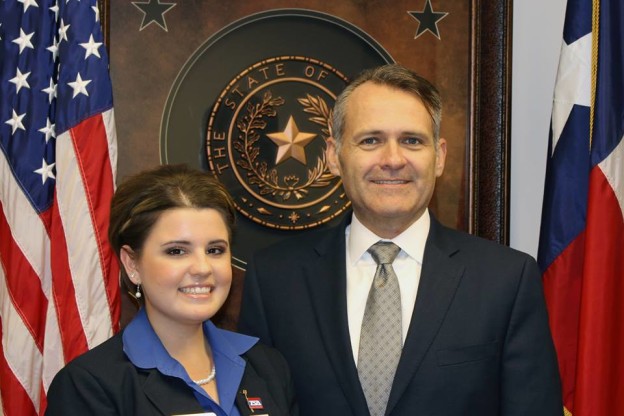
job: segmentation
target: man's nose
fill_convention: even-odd
[[[397,168],[403,166],[405,163],[404,149],[402,149],[399,142],[395,140],[388,140],[384,145],[382,149],[382,165],[392,168]]]

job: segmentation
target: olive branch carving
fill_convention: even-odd
[[[300,200],[308,194],[307,187],[321,187],[329,185],[333,175],[329,172],[324,155],[317,160],[316,166],[307,172],[307,180],[300,185],[301,178],[297,175],[286,175],[280,178],[276,168],[269,169],[267,163],[257,161],[260,151],[255,145],[262,136],[261,132],[266,129],[267,123],[264,117],[275,117],[277,113],[276,108],[284,104],[284,99],[280,97],[273,98],[272,92],[268,91],[263,94],[262,102],[254,104],[250,102],[247,106],[247,113],[237,124],[240,134],[233,144],[234,148],[239,152],[241,157],[235,164],[247,171],[249,183],[258,187],[261,195],[270,195],[280,197],[284,200],[288,200],[293,196]],[[325,138],[329,136],[329,123],[331,112],[326,103],[319,97],[313,97],[309,94],[304,98],[297,99],[299,103],[303,105],[305,112],[313,115],[309,120],[322,126],[321,130]]]
[[[305,113],[313,114],[308,120],[320,125],[324,140],[330,136],[329,123],[332,116],[332,111],[323,99],[318,96],[314,97],[307,93],[305,98],[301,98],[297,101],[303,105]],[[322,157],[318,159],[316,168],[308,172],[309,178],[314,177],[314,181],[309,185],[312,187],[321,187],[329,185],[331,179],[335,177],[329,170],[326,161],[325,152]]]

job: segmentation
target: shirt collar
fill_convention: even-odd
[[[135,317],[127,326],[123,334],[123,347],[124,351],[132,363],[138,367],[146,369],[156,368],[164,374],[173,375],[179,371],[180,364],[169,355],[151,325],[145,312],[145,308],[141,308]],[[208,319],[203,325],[214,355],[217,353],[233,362],[239,363],[242,355],[250,349],[258,342],[258,338],[247,336],[218,328]]]
[[[419,219],[404,231],[400,234],[391,240],[383,239],[375,234],[367,228],[360,222],[355,214],[352,214],[351,224],[346,229],[347,250],[351,264],[354,265],[364,256],[372,245],[380,240],[391,241],[398,245],[407,255],[422,264],[425,246],[430,227],[430,216],[427,208]],[[400,252],[399,256],[403,255]]]
[[[167,352],[150,323],[144,308],[141,308],[135,317],[125,329],[122,336],[124,352],[135,366],[145,369],[155,368],[163,374],[183,379],[192,390],[203,408],[214,410],[216,405],[208,396],[202,388],[193,383],[182,365]],[[219,388],[220,407],[225,410],[226,414],[238,414],[235,409],[235,398],[247,363],[241,356],[249,350],[258,342],[258,338],[243,335],[218,328],[208,320],[203,323],[204,333],[208,338],[212,350],[214,362],[217,369],[217,377]]]

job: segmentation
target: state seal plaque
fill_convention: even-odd
[[[329,134],[329,121],[337,90],[348,81],[344,75],[328,64],[304,56],[284,56],[263,60],[239,73],[223,91],[214,107],[208,124],[207,141],[207,154],[210,170],[237,193],[236,204],[240,213],[251,220],[264,226],[287,230],[305,229],[325,223],[343,212],[349,205],[340,186],[340,180],[329,172],[325,159],[325,141]]]
[[[335,223],[348,209],[350,204],[343,192],[340,179],[330,173],[325,160],[326,141],[329,136],[329,122],[334,101],[352,77],[363,69],[392,62],[390,55],[368,35],[346,21],[315,11],[296,9],[279,9],[249,16],[224,28],[204,43],[182,68],[170,92],[163,116],[161,128],[161,159],[163,163],[184,163],[211,171],[226,186],[233,196],[239,214],[237,237],[233,244],[234,264],[243,269],[251,252],[255,249],[292,234]]]

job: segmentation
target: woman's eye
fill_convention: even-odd
[[[218,254],[222,254],[226,252],[226,249],[222,247],[212,247],[207,250],[208,255],[209,254],[218,255]]]
[[[166,252],[168,255],[177,256],[184,254],[184,250],[180,248],[175,247],[173,248],[167,249]]]

